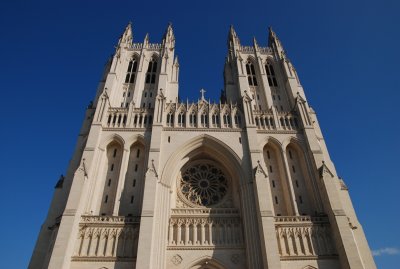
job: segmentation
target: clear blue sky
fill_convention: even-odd
[[[372,249],[381,250],[375,258],[379,268],[398,269],[400,261],[400,222],[399,197],[400,181],[398,169],[400,145],[399,94],[400,1],[389,1],[323,1],[319,0],[293,1],[86,1],[37,1],[3,0],[0,4],[0,48],[1,130],[2,152],[0,161],[2,194],[0,198],[2,217],[0,227],[3,232],[0,242],[1,268],[26,268],[30,258],[40,227],[46,215],[56,181],[65,171],[73,151],[86,106],[93,97],[106,60],[113,52],[113,48],[128,21],[133,21],[134,41],[141,42],[148,31],[152,42],[160,42],[168,22],[173,22],[176,38],[176,47],[180,62],[180,94],[182,98],[197,99],[200,87],[207,90],[206,96],[216,99],[223,86],[222,70],[227,49],[226,42],[229,25],[233,24],[243,44],[251,45],[253,35],[264,47],[267,42],[267,26],[272,25],[284,45],[288,55],[297,69],[310,104],[316,110],[333,160],[339,173],[348,185],[353,202]],[[384,248],[395,248],[391,252]]]

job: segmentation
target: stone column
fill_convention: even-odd
[[[190,223],[188,219],[186,219],[185,224],[185,239],[184,241],[185,245],[189,245],[189,238],[190,240],[189,231],[189,227]]]
[[[172,245],[174,236],[174,225],[172,221],[170,221],[169,228],[169,245]]]
[[[198,223],[196,219],[195,218],[193,225],[193,245],[196,245],[197,243],[197,227]]]
[[[209,237],[208,240],[209,238],[208,242],[209,240],[209,245],[212,245],[213,243],[212,233],[213,227],[212,222],[210,219],[208,222],[209,233]]]
[[[204,220],[201,220],[201,240],[200,244],[203,245],[205,244],[205,224]]]
[[[177,245],[181,245],[181,226],[182,224],[179,220],[177,230]]]

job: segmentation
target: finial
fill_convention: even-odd
[[[175,66],[179,66],[178,56],[175,56],[174,63]]]
[[[201,94],[201,100],[205,100],[204,95],[205,91],[206,92],[203,88],[200,90]]]
[[[254,47],[258,47],[258,44],[255,36],[253,36],[253,43]]]

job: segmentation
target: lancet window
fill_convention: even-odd
[[[195,127],[196,125],[196,115],[195,111],[191,111],[193,112],[189,115],[189,122],[191,127]]]
[[[125,83],[134,83],[137,71],[137,61],[136,59],[132,59],[129,63],[126,76]]]
[[[231,117],[229,113],[228,112],[223,115],[223,119],[224,127],[229,127],[231,123]]]
[[[200,118],[201,123],[200,121],[202,127],[207,127],[208,125],[208,113],[207,115],[206,111],[203,111],[201,115],[200,114],[201,120]]]
[[[216,112],[212,114],[212,123],[213,127],[218,127],[219,123],[219,114]]]
[[[172,111],[170,111],[167,115],[167,126],[172,127],[174,122],[174,115]]]
[[[236,111],[235,116],[234,118],[236,127],[240,127],[241,125],[241,117],[238,111],[237,113]]]
[[[255,69],[253,64],[249,59],[246,64],[246,71],[247,73],[249,86],[256,86],[258,85],[257,82]]]
[[[148,84],[154,84],[156,79],[157,64],[157,60],[153,57],[149,63],[148,68],[146,75],[146,79],[145,83]]]
[[[180,113],[178,115],[178,126],[180,127],[184,127],[185,123],[185,115],[184,111],[180,111]]]
[[[268,79],[269,86],[277,87],[278,86],[277,82],[276,77],[273,66],[272,65],[270,62],[267,62],[265,66],[266,71],[267,75],[267,79]]]

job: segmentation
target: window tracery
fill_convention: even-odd
[[[278,86],[274,70],[272,64],[269,62],[267,62],[265,66],[266,71],[267,75],[267,79],[268,79],[269,86],[272,86],[276,87]]]
[[[247,73],[249,86],[256,86],[258,85],[257,82],[255,69],[253,64],[249,59],[246,64],[246,71]]]
[[[146,75],[146,78],[145,83],[148,84],[153,84],[155,83],[157,67],[157,60],[153,57],[149,63],[148,68]]]
[[[202,161],[202,162],[193,164],[185,169],[182,173],[179,179],[179,191],[188,202],[196,206],[211,206],[220,203],[226,195],[228,191],[228,179],[222,170],[210,162]]]
[[[125,83],[129,83],[131,84],[135,82],[135,80],[137,69],[137,61],[136,59],[132,59],[129,63],[125,80]]]

